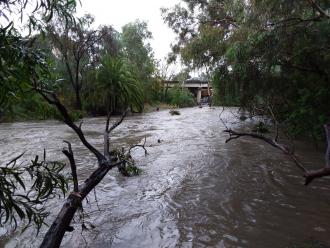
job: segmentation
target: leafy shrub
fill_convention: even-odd
[[[193,95],[190,91],[186,89],[182,89],[178,87],[174,87],[174,88],[169,89],[168,94],[168,103],[175,105],[179,107],[191,107],[195,105],[196,105],[196,103]]]

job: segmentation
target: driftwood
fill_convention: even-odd
[[[125,160],[119,160],[115,153],[113,154],[109,152],[109,136],[112,131],[121,124],[127,114],[128,110],[125,111],[119,120],[110,127],[110,114],[108,116],[104,133],[104,150],[103,154],[87,141],[81,127],[81,124],[78,126],[74,123],[64,105],[61,103],[56,94],[50,91],[38,88],[34,89],[39,92],[48,103],[56,107],[63,117],[66,124],[74,130],[85,147],[94,154],[98,162],[99,167],[88,177],[82,185],[78,186],[78,181],[75,162],[70,142],[66,142],[68,145],[68,149],[64,149],[63,152],[67,157],[69,159],[74,183],[74,191],[67,198],[62,208],[53,223],[48,230],[40,247],[43,248],[50,248],[59,247],[64,236],[65,232],[74,230],[70,225],[70,224],[77,210],[82,206],[82,202],[91,191],[101,182],[104,177],[112,168],[117,167],[126,162]]]
[[[305,178],[305,185],[310,184],[314,179],[327,176],[330,176],[330,123],[324,126],[326,135],[327,143],[327,149],[325,155],[325,166],[318,170],[307,170],[291,150],[286,146],[282,144],[277,142],[278,136],[278,129],[275,139],[268,138],[260,134],[252,133],[237,132],[226,127],[227,129],[223,131],[229,134],[229,138],[226,141],[226,143],[232,140],[237,139],[243,137],[249,137],[261,140],[280,150],[285,154],[290,157],[290,158],[301,171],[302,171]]]

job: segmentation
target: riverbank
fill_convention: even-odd
[[[21,115],[17,114],[17,115],[0,116],[0,124],[3,123],[25,122],[41,121],[52,120],[61,120],[61,116],[59,114],[55,113],[55,109],[54,112],[51,116],[52,117],[41,116],[37,117],[32,114],[32,115],[25,116],[27,115]],[[164,103],[160,103],[158,104],[146,104],[145,103],[144,108],[142,113],[148,113],[156,111],[170,109],[177,108],[176,106]],[[84,111],[74,110],[70,110],[71,115],[74,120],[78,120],[84,118],[92,118],[103,117],[101,116],[95,116],[91,115]],[[120,113],[116,114],[120,116]]]

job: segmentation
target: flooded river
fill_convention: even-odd
[[[142,175],[126,179],[113,169],[96,189],[97,203],[93,192],[84,205],[87,230],[82,230],[79,216],[74,221],[75,231],[66,235],[62,243],[63,247],[184,247],[241,247],[262,248],[295,247],[310,240],[320,240],[325,243],[330,243],[330,179],[317,180],[308,187],[304,186],[300,171],[280,152],[260,141],[248,139],[241,139],[225,144],[226,136],[219,118],[220,109],[205,108],[182,108],[180,116],[171,116],[167,111],[163,111],[128,117],[122,125],[112,133],[112,145],[120,147],[139,142],[147,136],[147,147],[149,155],[145,157],[143,151],[137,149],[133,153],[138,165],[143,171]],[[31,159],[36,154],[42,154],[43,147],[47,149],[48,159],[66,161],[61,151],[64,146],[63,140],[71,140],[78,166],[79,178],[82,182],[96,167],[95,158],[81,144],[73,132],[63,124],[55,121],[44,122],[0,124],[0,156],[3,162],[26,150],[25,159]],[[44,227],[37,237],[35,228],[31,228],[22,234],[18,231],[3,235],[0,246],[11,247],[37,247],[48,228]],[[84,119],[83,129],[89,141],[102,150],[105,118]],[[310,146],[304,145],[296,152],[309,168],[324,165],[323,153],[313,151]],[[62,205],[63,199],[55,199],[50,204],[51,214],[48,223],[50,223]]]

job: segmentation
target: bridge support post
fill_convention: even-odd
[[[202,90],[201,88],[198,88],[197,95],[197,104],[200,104],[201,100],[201,96]]]

